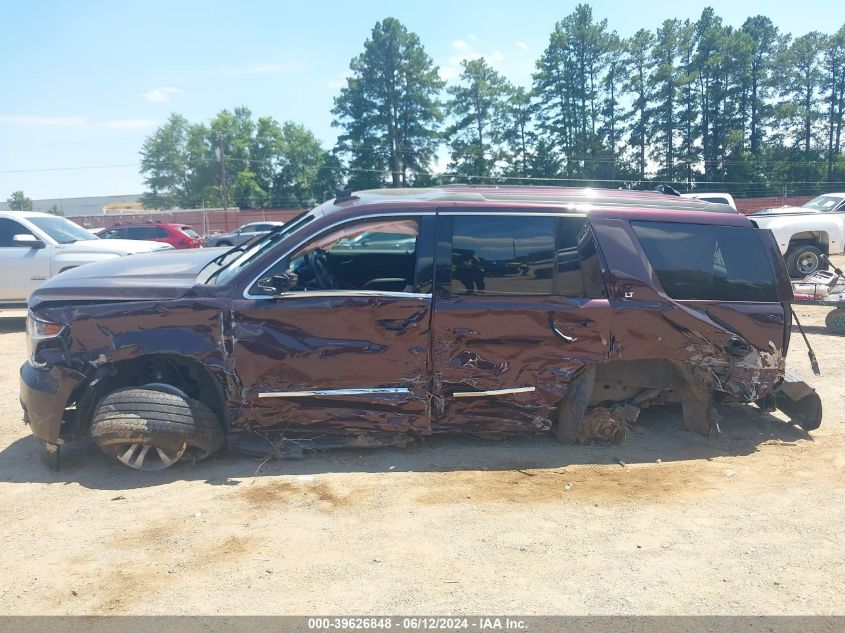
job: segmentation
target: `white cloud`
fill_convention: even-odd
[[[148,129],[154,127],[158,124],[158,121],[150,119],[120,119],[118,120],[110,120],[98,122],[97,125],[101,127],[113,129]]]
[[[506,57],[502,52],[498,50],[488,53],[484,53],[478,50],[472,45],[468,44],[466,40],[459,39],[451,42],[451,46],[457,53],[448,57],[446,62],[440,65],[440,74],[443,79],[447,81],[454,81],[459,77],[462,71],[461,62],[476,59],[483,57],[490,65],[495,65]],[[466,39],[472,41],[476,40],[475,35],[469,35]]]
[[[287,63],[269,64],[260,64],[246,67],[225,69],[221,71],[221,74],[228,75],[239,75],[262,74],[281,73],[296,72],[304,69],[304,65],[297,62],[285,62]]]
[[[523,41],[517,41],[516,44],[516,46],[522,49],[526,50],[529,48],[527,43],[526,43]]]
[[[164,103],[170,100],[170,97],[175,94],[180,94],[184,91],[175,87],[162,87],[152,89],[147,92],[139,94],[141,97],[151,102],[160,103]]]
[[[87,121],[83,116],[51,116],[29,115],[0,115],[0,124],[7,124],[25,126],[52,127],[76,127],[85,125]]]

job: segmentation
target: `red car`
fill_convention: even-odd
[[[177,249],[197,248],[203,246],[203,240],[196,231],[187,225],[172,223],[146,222],[148,223],[118,223],[100,233],[100,237],[104,239],[127,239],[165,242]]]

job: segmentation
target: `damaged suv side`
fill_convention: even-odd
[[[643,407],[679,402],[686,427],[707,434],[715,429],[718,402],[754,403],[768,411],[779,407],[808,430],[822,420],[819,397],[796,376],[785,381],[785,355],[789,344],[791,287],[774,238],[726,206],[656,194],[576,189],[453,186],[431,189],[370,191],[341,195],[268,234],[236,248],[173,252],[73,270],[43,285],[30,298],[28,328],[30,358],[21,371],[21,400],[28,422],[54,466],[63,442],[90,434],[104,451],[134,469],[161,469],[183,459],[202,459],[225,444],[248,453],[274,455],[296,448],[393,444],[436,433],[463,432],[501,435],[550,432],[565,441],[613,440],[622,436]]]

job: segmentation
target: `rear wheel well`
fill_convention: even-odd
[[[118,362],[100,369],[97,376],[79,395],[77,405],[79,420],[83,428],[78,431],[86,430],[96,407],[102,398],[116,390],[129,387],[139,387],[152,383],[171,385],[182,391],[188,396],[205,404],[217,415],[224,430],[228,430],[229,423],[225,405],[226,400],[220,382],[209,369],[195,360],[176,355],[164,354],[156,354]]]

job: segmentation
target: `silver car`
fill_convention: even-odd
[[[206,238],[204,246],[235,246],[240,245],[259,236],[267,234],[275,228],[284,225],[284,222],[265,221],[246,224],[234,231],[227,233]]]

